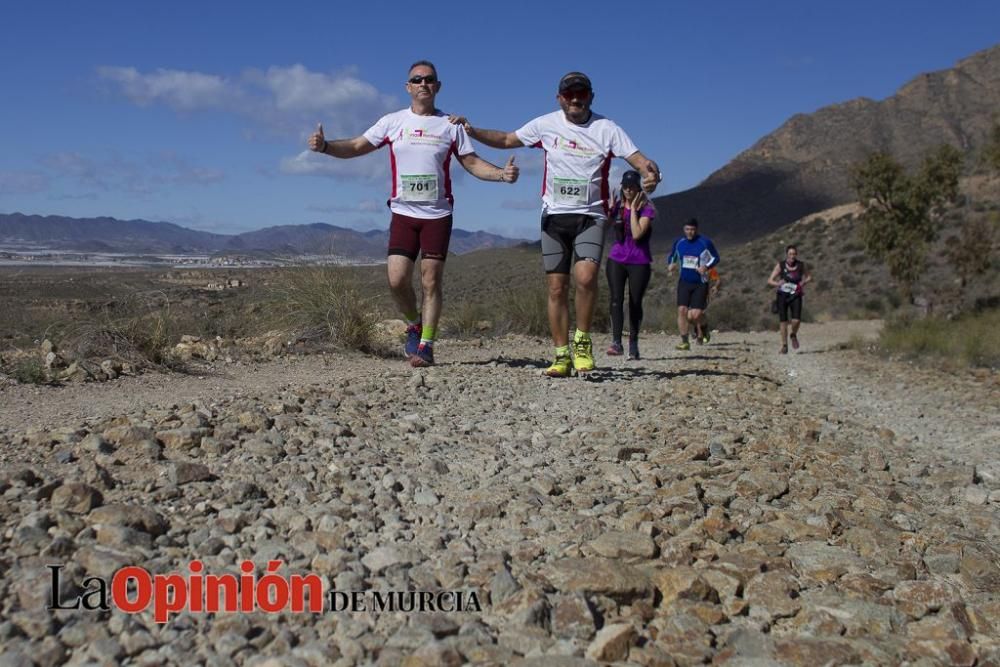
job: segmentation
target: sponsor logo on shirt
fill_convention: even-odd
[[[450,137],[442,134],[436,134],[428,130],[420,128],[414,129],[402,128],[399,134],[399,140],[406,139],[409,144],[419,144],[434,145],[451,143]]]
[[[591,157],[600,154],[598,150],[590,148],[575,141],[560,137],[556,137],[553,142],[553,149],[583,157]]]

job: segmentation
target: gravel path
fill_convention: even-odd
[[[9,388],[0,392],[0,572],[0,664],[492,665],[691,664],[994,664],[1000,660],[1000,468],[995,430],[1000,421],[997,374],[950,374],[879,360],[837,347],[855,336],[874,336],[877,322],[805,325],[801,354],[777,355],[776,334],[723,334],[685,354],[673,350],[675,339],[654,335],[645,340],[640,364],[598,354],[599,370],[583,378],[552,380],[539,375],[550,348],[542,339],[515,338],[440,344],[438,367],[414,371],[400,361],[337,354],[246,366],[225,366],[207,377],[146,376],[98,385],[58,388]],[[185,610],[158,625],[150,612],[46,610],[48,563],[65,563],[63,596],[75,596],[87,576],[109,577],[124,564],[141,564],[154,573],[184,572],[194,557],[211,573],[236,573],[241,560],[284,562],[282,572],[316,573],[327,591],[460,591],[478,596],[482,609],[437,613],[369,612],[209,614]]]

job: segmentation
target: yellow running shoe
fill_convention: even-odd
[[[592,340],[588,338],[574,341],[572,345],[573,349],[573,364],[577,372],[588,372],[594,370],[595,366],[592,349]]]
[[[554,362],[549,368],[545,370],[544,374],[549,377],[570,377],[572,372],[572,362],[570,356],[557,356]]]
[[[686,341],[683,341],[677,345],[676,345],[675,349],[681,351],[690,351],[691,347],[690,343]]]

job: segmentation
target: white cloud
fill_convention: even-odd
[[[299,64],[285,67],[273,66],[265,70],[250,69],[233,78],[203,72],[159,69],[144,74],[132,67],[104,66],[97,69],[98,76],[115,85],[119,93],[137,105],[164,104],[178,111],[223,110],[246,117],[280,134],[301,136],[307,129],[310,133],[317,122],[323,122],[326,133],[332,137],[355,136],[398,105],[396,98],[379,92],[373,85],[358,78],[353,68],[330,73],[314,72]]]
[[[132,67],[105,66],[97,68],[99,76],[118,85],[122,94],[136,104],[143,106],[162,103],[182,112],[210,108],[221,108],[234,105],[240,95],[240,89],[232,83],[220,76],[179,70],[159,69],[153,72],[144,74]]]
[[[383,115],[397,108],[399,103],[394,96],[381,93],[375,86],[360,79],[353,67],[329,73],[311,71],[301,64],[286,66],[273,66],[266,69],[250,69],[233,78],[201,72],[159,69],[145,74],[132,67],[100,67],[97,71],[101,78],[113,84],[121,95],[140,106],[162,104],[179,111],[221,110],[247,118],[264,131],[295,138],[299,145],[303,145],[318,123],[322,123],[327,138],[356,137]],[[283,173],[297,175],[318,175],[347,180],[377,181],[389,178],[386,158],[382,156],[344,161],[304,153],[281,159],[278,170]]]
[[[262,75],[262,79],[273,96],[275,106],[282,110],[318,112],[342,107],[373,105],[389,108],[395,100],[390,96],[383,95],[372,85],[355,77],[352,70],[330,75],[310,71],[300,64],[287,67],[271,67]],[[250,73],[247,78],[252,80],[258,75]]]

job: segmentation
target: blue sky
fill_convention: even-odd
[[[422,57],[436,62],[443,84],[438,107],[468,115],[475,125],[512,131],[531,118],[556,109],[555,86],[562,73],[576,69],[589,73],[596,91],[595,110],[620,122],[643,152],[660,163],[666,179],[658,194],[690,188],[794,114],[860,96],[883,99],[920,72],[941,69],[998,41],[1000,3],[993,1],[943,2],[789,2],[503,3],[301,2],[11,2],[3,9],[0,63],[0,211],[163,220],[202,230],[231,233],[273,225],[326,222],[368,230],[387,226],[388,158],[384,149],[362,159],[343,161],[304,154],[305,140],[319,121],[330,138],[359,135],[381,115],[409,103],[403,85],[409,63]],[[541,152],[520,148],[521,182],[511,185],[478,182],[470,176],[456,179],[456,226],[537,239]],[[479,146],[480,155],[501,164],[506,154]]]

